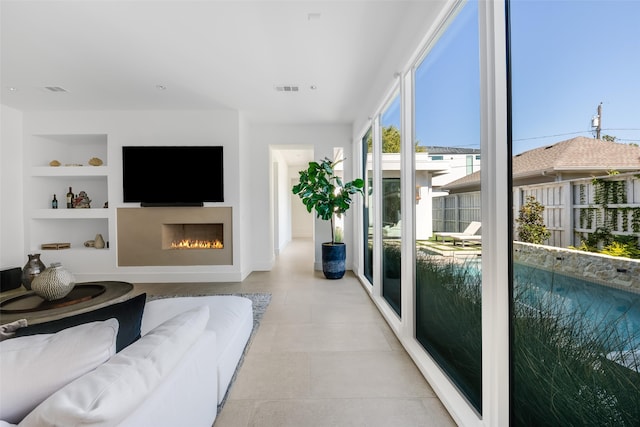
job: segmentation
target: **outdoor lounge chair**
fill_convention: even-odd
[[[481,222],[477,221],[472,221],[466,228],[463,232],[438,232],[434,233],[437,241],[441,237],[444,244],[447,238],[448,238],[453,240],[454,246],[456,240],[461,241],[463,240],[461,238],[472,236],[477,236],[466,240],[469,241],[474,240],[479,241],[481,237],[477,234],[481,228]]]
[[[388,238],[400,238],[401,236],[401,232],[402,228],[401,224],[401,220],[400,219],[397,223],[392,226],[387,226],[383,227],[383,237]]]
[[[467,236],[450,236],[453,240],[453,245],[455,246],[457,241],[461,242],[461,246],[465,247],[465,242],[474,242],[481,243],[481,235],[469,235]]]

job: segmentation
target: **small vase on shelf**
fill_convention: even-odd
[[[94,241],[94,247],[97,249],[103,249],[105,246],[105,242],[102,235],[101,234],[97,234]]]
[[[40,254],[28,254],[28,260],[22,270],[22,285],[28,290],[32,289],[31,285],[33,280],[37,276],[46,269],[45,265],[40,259]]]

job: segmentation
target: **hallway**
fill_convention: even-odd
[[[335,281],[326,280],[321,272],[313,271],[313,241],[305,239],[291,242],[277,259],[273,271],[253,273],[241,283],[151,284],[136,285],[136,291],[152,294],[213,294],[267,292],[272,294],[272,300],[253,340],[223,410],[216,420],[215,427],[356,426],[382,427],[455,426],[453,421],[400,344],[354,275],[349,271],[343,279]]]

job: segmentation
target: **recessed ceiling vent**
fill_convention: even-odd
[[[60,93],[64,92],[68,92],[67,90],[59,86],[45,86],[44,88],[49,91],[52,92]]]
[[[282,86],[277,86],[275,87],[276,91],[281,92],[298,92],[299,90],[299,86],[295,85],[280,85]]]

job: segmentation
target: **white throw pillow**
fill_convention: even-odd
[[[177,365],[181,358],[203,332],[209,318],[209,306],[203,306],[185,312],[168,320],[114,356],[106,363],[58,391],[40,405],[23,420],[20,427],[71,426],[111,426],[116,425],[135,409],[155,388],[166,375]]]
[[[115,318],[100,322],[93,322],[66,329],[54,334],[36,335],[14,338],[0,342],[0,374],[2,378],[0,382],[0,419],[13,423],[17,423],[42,402],[56,391],[74,380],[99,366],[115,354],[118,322]]]

